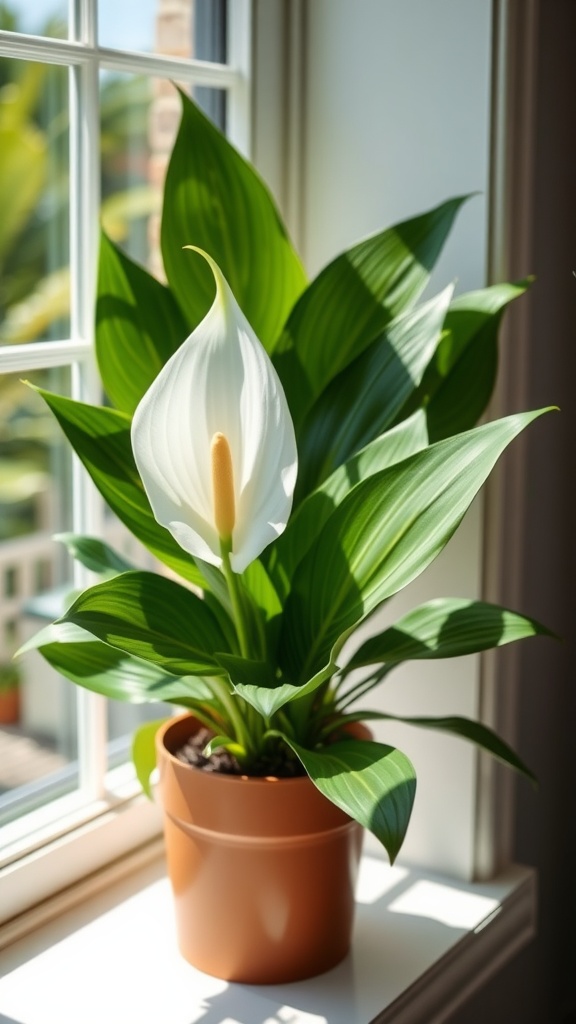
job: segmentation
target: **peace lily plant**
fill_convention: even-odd
[[[97,356],[108,403],[98,407],[40,391],[112,511],[159,560],[159,573],[138,571],[99,539],[67,535],[63,538],[73,555],[103,578],[76,597],[61,618],[31,641],[51,664],[74,682],[112,698],[132,702],[163,701],[188,709],[213,735],[206,752],[226,747],[245,774],[282,774],[284,764],[296,761],[323,794],[377,836],[393,861],[406,834],[415,792],[415,771],[405,754],[384,743],[354,738],[350,724],[395,717],[369,709],[365,697],[406,660],[460,657],[546,631],[534,621],[510,610],[458,597],[429,601],[356,646],[344,644],[365,621],[424,570],[443,549],[503,450],[543,409],[479,425],[496,375],[498,327],[506,305],[525,291],[529,282],[498,285],[454,298],[450,287],[423,303],[418,302],[460,206],[461,197],[363,240],[308,282],[269,193],[255,172],[184,94],[183,116],[166,178],[162,225],[162,249],[168,285],[161,284],[104,237],[101,245],[97,314]],[[520,771],[531,774],[509,747],[484,725],[459,717],[409,719],[471,740]],[[139,731],[134,746],[136,766],[146,789],[153,765],[152,724]]]

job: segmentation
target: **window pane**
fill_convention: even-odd
[[[40,805],[50,796],[76,786],[75,760],[77,752],[75,687],[55,673],[36,651],[13,661],[12,656],[19,646],[62,611],[62,603],[71,589],[68,559],[61,545],[53,541],[53,533],[70,528],[70,454],[56,423],[37,394],[20,382],[20,374],[0,376],[0,789],[0,819],[11,816],[15,807]],[[68,390],[68,372],[52,370],[29,374],[31,382],[63,393]]]
[[[5,30],[49,37],[65,38],[68,33],[68,5],[67,0],[14,0],[5,0],[0,6],[0,28]]]
[[[0,343],[15,343],[64,337],[69,333],[69,246],[68,237],[69,145],[67,68],[2,58],[0,62]]]
[[[105,47],[174,56],[182,58],[192,57],[211,61],[224,62],[226,58],[225,19],[225,0],[123,0],[120,4],[114,0],[99,0],[98,11],[100,44]]]
[[[101,154],[102,223],[108,235],[134,259],[146,266],[158,277],[163,277],[159,240],[159,229],[163,186],[168,161],[178,129],[181,109],[180,99],[174,85],[166,80],[103,71],[101,79]],[[216,89],[194,90],[194,97],[221,126],[225,117],[225,91]]]

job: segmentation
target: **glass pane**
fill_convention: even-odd
[[[68,233],[69,166],[68,89],[67,68],[0,58],[0,345],[66,337],[69,332],[69,248]]]
[[[211,61],[224,62],[226,58],[225,15],[225,0],[123,0],[120,4],[115,0],[98,0],[99,41],[102,46],[111,48],[188,58],[192,57]]]
[[[49,37],[64,38],[68,35],[68,5],[67,0],[14,0],[5,0],[0,5],[0,28],[5,30]]]
[[[31,652],[14,661],[11,655],[29,638],[59,614],[71,589],[69,561],[62,546],[53,540],[53,533],[71,529],[70,475],[71,461],[68,447],[55,421],[38,395],[20,382],[20,374],[0,376],[0,793],[0,819],[11,816],[19,810],[44,803],[50,797],[75,788],[77,781],[76,699],[74,685],[57,675],[37,652]],[[54,370],[29,374],[31,382],[62,393],[68,392],[68,371]]]
[[[133,258],[144,265],[159,278],[163,278],[159,241],[159,229],[164,179],[169,158],[179,125],[181,108],[179,96],[173,84],[166,80],[108,72],[103,72],[101,79],[101,154],[102,223],[108,235]],[[209,115],[224,120],[226,95],[223,90],[203,89],[199,98],[195,89],[194,95]]]

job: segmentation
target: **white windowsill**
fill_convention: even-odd
[[[352,952],[341,965],[320,977],[291,985],[258,987],[229,984],[201,974],[181,959],[175,943],[170,892],[161,857],[45,923],[0,953],[0,1024],[179,1024],[398,1024],[438,1024],[534,936],[535,879],[532,871],[514,866],[490,883],[468,884],[399,867],[392,868],[368,855],[363,861],[358,893],[357,917]]]

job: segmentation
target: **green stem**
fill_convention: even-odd
[[[233,616],[239,643],[241,656],[250,660],[251,656],[250,647],[244,614],[239,580],[237,575],[232,570],[230,560],[231,542],[221,540],[222,568],[230,596]]]
[[[222,705],[227,716],[235,731],[236,738],[247,753],[251,752],[252,748],[251,740],[239,710],[238,703],[228,691],[224,680],[216,677],[212,677],[209,684],[215,695]]]

